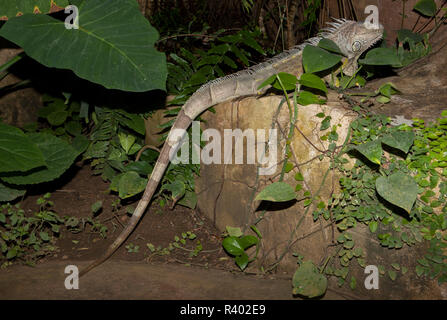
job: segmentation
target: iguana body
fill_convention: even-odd
[[[299,77],[302,72],[302,51],[306,45],[316,45],[323,37],[334,41],[346,57],[343,66],[343,72],[348,75],[352,75],[357,68],[357,58],[382,37],[383,28],[373,29],[366,28],[364,24],[345,20],[337,20],[333,23],[330,23],[331,27],[317,37],[309,39],[304,43],[278,55],[267,61],[231,75],[214,80],[204,85],[193,94],[181,109],[175,122],[161,151],[143,195],[126,227],[101,258],[95,261],[80,273],[81,276],[107,259],[126,239],[134,229],[147,207],[169,163],[170,154],[176,154],[174,149],[179,147],[179,137],[172,134],[173,129],[187,129],[195,118],[210,107],[219,103],[241,97],[257,95],[265,93],[269,87],[258,90],[259,86],[269,77],[280,72],[285,72],[293,74]]]

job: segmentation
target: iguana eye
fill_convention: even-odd
[[[360,51],[360,50],[362,46],[360,41],[356,41],[352,44],[352,48],[353,52],[355,52]]]

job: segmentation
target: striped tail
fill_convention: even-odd
[[[170,162],[169,158],[171,151],[174,147],[178,148],[180,144],[175,145],[175,141],[170,141],[169,136],[162,149],[154,168],[143,195],[138,204],[130,220],[125,228],[112,244],[108,248],[104,254],[84,269],[80,271],[80,278],[94,268],[98,266],[108,259],[124,242],[133,231],[143,215],[154,194],[163,175]],[[179,113],[175,122],[171,129],[171,133],[175,129],[184,129],[185,131],[189,127],[193,120],[185,114],[183,108]]]

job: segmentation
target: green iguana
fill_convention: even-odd
[[[268,86],[258,90],[259,86],[269,77],[280,72],[285,72],[293,74],[299,77],[303,72],[301,55],[305,45],[317,45],[322,38],[326,38],[336,43],[345,57],[343,63],[343,73],[351,77],[357,68],[357,61],[360,55],[382,38],[383,29],[381,25],[376,28],[369,27],[364,23],[360,23],[343,19],[335,19],[335,22],[329,23],[330,27],[326,29],[316,37],[309,39],[302,44],[294,47],[260,64],[251,67],[245,70],[208,82],[197,90],[182,107],[161,151],[143,195],[126,227],[100,258],[80,272],[81,276],[108,259],[114,252],[127,238],[134,229],[147,207],[170,161],[170,155],[174,155],[180,144],[181,137],[172,135],[174,129],[181,129],[185,132],[196,117],[210,107],[219,103],[237,98],[262,94],[269,90]]]

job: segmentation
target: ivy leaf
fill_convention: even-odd
[[[415,137],[415,135],[413,131],[396,131],[387,135],[382,138],[382,143],[383,143],[393,148],[395,148],[404,152],[404,153],[408,153],[408,152],[410,148],[413,144]]]
[[[255,200],[263,200],[275,202],[282,202],[289,201],[295,199],[295,193],[292,187],[286,183],[282,182],[276,182],[265,187],[256,197]]]
[[[230,254],[234,256],[239,256],[243,254],[244,252],[244,250],[236,237],[230,236],[231,237],[226,237],[222,242],[222,244],[225,250]]]
[[[414,11],[415,10],[422,14],[426,16],[433,17],[436,13],[437,8],[436,3],[432,0],[419,0],[414,7]]]
[[[380,176],[376,181],[376,189],[380,196],[389,202],[405,210],[410,213],[417,196],[419,189],[417,184],[412,177],[408,175],[401,172],[397,172],[387,177]]]
[[[247,266],[249,261],[249,257],[248,256],[244,251],[243,254],[240,255],[235,257],[235,261],[238,266],[241,270],[244,270]]]
[[[118,135],[121,146],[128,155],[130,149],[135,142],[136,139],[135,136],[131,135],[127,135],[123,133],[119,133]]]
[[[312,261],[304,261],[296,271],[293,277],[293,294],[298,295],[304,296],[310,298],[318,297],[322,295],[326,292],[327,288],[327,279],[324,275],[319,273],[317,268]]]
[[[355,148],[355,149],[367,158],[367,159],[376,164],[381,164],[380,160],[383,152],[380,140],[375,140],[360,145],[356,147]]]
[[[188,190],[187,191],[186,189],[185,194],[177,203],[178,204],[188,208],[193,209],[196,207],[198,199],[196,193]]]
[[[47,232],[40,232],[39,234],[42,240],[45,241],[49,241],[50,239],[50,238]]]
[[[229,236],[238,238],[239,237],[243,235],[243,234],[240,228],[238,227],[236,227],[226,226],[226,230],[229,235]]]
[[[255,236],[249,235],[245,236],[244,236],[240,238],[239,239],[239,243],[242,247],[245,250],[252,246],[257,244],[258,243],[258,239]]]
[[[369,228],[372,233],[376,232],[378,227],[378,222],[376,221],[370,221],[369,224]]]
[[[114,177],[110,185],[110,190],[119,192],[119,197],[122,199],[128,198],[137,194],[143,191],[147,184],[147,179],[140,177],[138,173],[133,171],[129,171],[118,175]]]
[[[389,276],[392,281],[394,281],[396,279],[397,275],[397,273],[395,271],[391,270],[389,270],[388,273]]]
[[[323,131],[329,128],[330,127],[330,123],[332,119],[332,117],[330,116],[326,116],[322,122],[320,127],[320,131]]]

